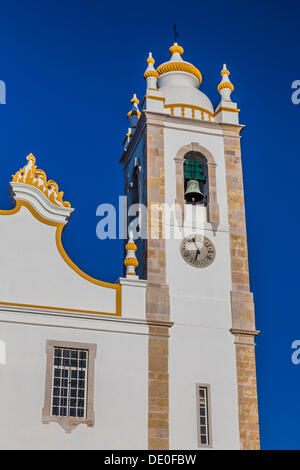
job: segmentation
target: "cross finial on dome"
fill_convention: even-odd
[[[177,25],[175,24],[173,25],[174,35],[174,39],[175,43],[177,40],[177,36],[178,38],[179,34],[177,30]]]
[[[223,101],[231,101],[230,94],[234,91],[234,87],[229,78],[230,73],[225,63],[221,72],[222,80],[218,86],[218,90],[221,95]]]

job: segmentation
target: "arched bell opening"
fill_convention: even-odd
[[[209,203],[209,189],[208,166],[206,157],[198,152],[192,151],[187,153],[184,157],[183,167],[184,181],[184,199],[187,204],[200,205],[207,207]]]

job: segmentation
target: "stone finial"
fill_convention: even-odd
[[[136,244],[134,242],[133,236],[133,232],[131,229],[129,232],[129,237],[128,242],[125,247],[125,250],[128,252],[124,261],[124,265],[126,266],[126,277],[129,278],[138,278],[135,271],[139,264],[138,260],[137,260],[135,252],[136,252],[137,248]]]
[[[231,101],[230,94],[234,91],[234,87],[229,78],[230,73],[227,69],[226,64],[224,64],[221,72],[222,80],[218,86],[218,90],[221,95],[222,99],[222,101]]]

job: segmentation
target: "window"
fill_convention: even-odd
[[[52,393],[52,408],[51,412],[52,416],[69,416],[82,418],[86,417],[87,374],[88,354],[88,350],[73,349],[69,348],[55,347],[54,352],[53,378]]]
[[[195,204],[200,204],[206,206],[208,205],[208,170],[206,158],[198,152],[189,152],[184,159],[184,190],[185,202]]]
[[[210,385],[197,384],[196,389],[197,416],[198,436],[198,447],[211,447],[212,445],[211,427],[210,404]]]
[[[71,432],[74,427],[79,424],[84,423],[91,427],[94,423],[93,399],[94,367],[94,361],[96,354],[96,345],[78,343],[54,341],[47,341],[46,351],[47,355],[45,402],[43,413],[43,423],[47,423],[55,421],[59,423],[67,432]]]

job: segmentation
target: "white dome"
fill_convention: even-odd
[[[176,104],[185,104],[195,106],[206,110],[213,114],[215,112],[212,104],[208,97],[197,88],[198,80],[191,74],[183,72],[170,72],[160,76],[158,80],[158,87],[162,95],[165,99],[165,105]]]
[[[169,61],[162,64],[157,68],[157,73],[158,77],[157,82],[157,86],[161,94],[165,99],[165,105],[188,105],[188,107],[196,109],[198,108],[200,112],[206,110],[209,114],[209,120],[214,115],[214,109],[212,103],[206,95],[199,90],[202,80],[201,72],[192,64],[183,60],[182,58],[183,48],[176,43],[169,49],[172,56]]]

